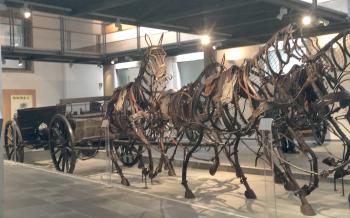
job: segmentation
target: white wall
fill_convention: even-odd
[[[103,87],[99,89],[99,83],[103,83],[103,69],[95,65],[74,64],[71,66],[68,64],[64,64],[64,98],[88,97],[97,96],[103,96]]]
[[[63,97],[63,65],[59,63],[38,62],[34,62],[34,73],[29,73],[11,72],[3,73],[3,79],[2,81],[3,89],[36,89],[36,96],[37,106],[43,106],[54,105],[58,103],[59,99]]]
[[[2,74],[2,83],[3,89],[36,89],[36,98],[37,106],[45,106],[54,105],[58,103],[60,99],[65,98],[86,97],[99,96],[103,95],[103,86],[100,90],[98,83],[103,83],[103,75],[102,68],[100,68],[95,65],[90,65],[76,64],[71,67],[67,64],[43,62],[33,62],[34,64],[33,73],[8,72]]]

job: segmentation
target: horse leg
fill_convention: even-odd
[[[187,176],[187,170],[189,161],[193,153],[199,146],[201,142],[201,140],[203,136],[203,132],[201,130],[201,135],[194,146],[192,147],[188,153],[187,153],[185,158],[183,162],[182,173],[182,183],[180,183],[184,186],[185,190],[185,198],[190,199],[195,198],[195,196],[191,190],[188,185]]]
[[[232,155],[226,147],[225,148],[225,152],[227,157],[231,164],[235,169],[237,178],[240,178],[240,183],[244,185],[246,189],[245,193],[244,193],[246,198],[249,199],[255,199],[257,198],[255,193],[250,187],[247,181],[247,176],[246,178],[241,167],[239,163],[238,152],[238,148],[240,137],[237,137],[234,142],[234,149],[233,153],[234,157],[234,161],[232,158]]]
[[[109,154],[110,154],[111,159],[114,164],[116,168],[117,172],[121,178],[121,184],[126,185],[124,186],[129,186],[130,184],[129,182],[124,175],[122,171],[122,169],[119,165],[118,162],[118,158],[115,152],[111,151],[113,150],[110,150],[114,148],[110,148]]]
[[[289,180],[285,173],[282,172],[282,171],[272,159],[271,152],[270,150],[266,145],[270,143],[268,141],[264,141],[264,142],[260,139],[258,139],[258,143],[262,146],[264,150],[264,154],[266,158],[266,160],[271,167],[272,167],[273,164],[274,178],[275,183],[284,185],[285,190],[289,191],[293,191],[296,189],[293,185]],[[278,141],[278,135],[273,132],[272,131],[274,142],[272,143],[276,144]],[[279,147],[278,144],[277,147]]]
[[[217,171],[219,164],[220,164],[219,159],[219,154],[217,146],[215,144],[214,149],[215,155],[213,160],[213,164],[209,167],[209,172],[213,177]]]
[[[281,164],[289,180],[293,185],[296,189],[295,195],[296,194],[300,198],[301,202],[301,207],[300,205],[301,212],[305,215],[309,216],[313,216],[316,215],[312,207],[307,200],[306,197],[309,194],[318,186],[318,177],[316,174],[312,174],[310,178],[310,184],[309,186],[305,185],[301,188],[294,177],[289,165],[285,162],[281,162]],[[305,154],[310,154],[306,156],[311,157],[310,161],[311,169],[314,173],[318,171],[317,166],[317,159],[314,153],[307,145],[303,139],[301,135],[294,131],[292,128],[288,127],[288,131],[291,135],[291,136],[297,140],[299,146],[301,151]],[[277,147],[277,155],[281,157],[281,159],[285,159],[285,157],[280,147]]]

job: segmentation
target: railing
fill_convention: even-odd
[[[199,36],[190,34],[179,33],[165,30],[127,25],[126,29],[121,30],[117,27],[113,28],[114,24],[107,24],[103,22],[70,17],[61,16],[37,12],[33,12],[31,18],[27,20],[23,18],[19,10],[10,8],[8,11],[0,13],[0,39],[1,45],[16,48],[29,48],[48,51],[56,51],[61,54],[70,53],[90,53],[100,55],[106,55],[121,52],[139,50],[147,46],[144,37],[146,33],[150,36],[153,44],[157,44],[162,33],[164,32],[163,45],[180,44],[184,42],[199,42]]]

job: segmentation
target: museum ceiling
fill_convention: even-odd
[[[311,12],[319,18],[325,19],[328,25],[326,27],[309,29],[312,34],[318,34],[321,32],[334,32],[342,30],[348,26],[347,19],[347,14],[330,9],[321,7],[312,8],[311,4],[297,0],[146,0],[60,0],[32,0],[28,1],[16,0],[6,0],[5,2],[12,7],[22,7],[25,2],[34,10],[84,18],[95,19],[111,22],[115,22],[118,17],[122,23],[135,24],[145,26],[198,34],[209,34],[218,38],[223,39],[223,47],[235,46],[260,43],[265,41],[276,31],[287,24],[293,22],[299,22],[302,16]],[[281,13],[281,8],[286,8],[288,12],[278,19],[278,17]]]

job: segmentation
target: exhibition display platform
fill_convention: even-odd
[[[110,183],[108,180],[109,176],[101,170],[105,165],[105,160],[91,159],[84,162],[84,167],[78,167],[75,175],[65,174],[43,167],[27,164],[22,164],[5,161],[5,218],[21,218],[24,213],[26,218],[61,217],[72,217],[76,218],[85,217],[180,217],[280,217],[305,217],[300,213],[298,199],[290,192],[285,191],[281,185],[273,185],[271,176],[255,175],[248,174],[247,176],[253,189],[258,193],[258,200],[247,200],[244,196],[244,189],[240,184],[240,180],[236,179],[234,173],[218,171],[215,176],[210,176],[207,170],[190,169],[190,184],[196,196],[196,199],[185,199],[181,182],[181,168],[175,168],[177,176],[170,177],[164,172],[153,180],[153,184],[148,183],[148,189],[144,189],[144,184],[141,180],[141,175],[137,167],[128,168],[124,171],[132,186],[127,187],[121,185],[117,174],[113,174]],[[350,216],[350,212],[346,198],[341,196],[341,190],[333,192],[333,184],[329,182],[321,182],[318,190],[308,198],[317,213],[316,217],[332,217],[343,218]],[[94,170],[97,166],[100,170]],[[90,171],[84,170],[89,167]]]

